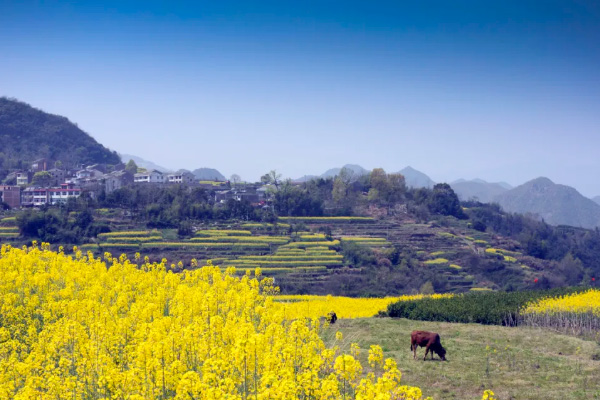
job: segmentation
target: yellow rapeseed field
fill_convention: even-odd
[[[420,388],[400,385],[401,374],[394,360],[381,358],[377,348],[371,349],[372,355],[369,359],[376,367],[377,374],[365,372],[355,355],[341,353],[337,347],[327,349],[319,335],[322,327],[317,319],[305,319],[273,300],[272,279],[249,276],[234,277],[232,269],[222,273],[218,267],[209,266],[179,274],[167,271],[164,264],[133,264],[123,256],[117,260],[106,253],[103,260],[77,250],[74,256],[52,251],[46,245],[20,249],[2,246],[0,257],[0,399],[249,399],[421,399]]]
[[[600,290],[596,289],[591,289],[586,291],[558,297],[545,298],[528,305],[524,313],[550,314],[567,312],[576,313],[592,313],[600,316]]]
[[[397,297],[375,298],[355,298],[336,296],[294,295],[279,295],[274,298],[283,305],[287,315],[294,315],[307,318],[317,318],[325,316],[331,311],[335,312],[338,318],[362,318],[375,316],[381,311],[385,311],[388,305],[395,302],[400,301],[418,300],[425,297],[439,298],[452,296],[452,294],[435,294],[430,296],[418,294],[420,295],[408,295]]]
[[[596,339],[600,330],[600,290],[596,289],[590,289],[586,291],[558,297],[552,297],[539,300],[528,305],[522,313],[522,317],[526,325],[546,327],[571,334],[594,336]]]
[[[355,344],[350,345],[350,354],[343,354],[337,345],[327,349],[320,337],[322,330],[331,328],[320,323],[320,312],[303,313],[304,303],[312,303],[314,311],[324,302],[328,307],[342,303],[349,311],[338,310],[341,317],[360,316],[355,307],[370,304],[368,314],[396,299],[364,300],[355,304],[346,298],[326,297],[306,297],[292,304],[276,302],[288,296],[279,296],[271,278],[262,278],[259,270],[236,278],[233,267],[224,272],[212,265],[178,274],[168,271],[164,263],[152,263],[136,254],[139,265],[131,262],[123,255],[117,259],[106,253],[102,259],[74,248],[74,256],[51,251],[48,245],[37,246],[35,242],[32,247],[14,248],[5,244],[0,251],[0,399],[28,400],[105,399],[121,400],[282,399],[340,399],[379,400],[422,399],[420,388],[401,385],[401,373],[393,358],[385,359],[380,346],[372,345],[367,354],[370,372],[366,372],[357,357],[361,349]],[[481,399],[494,400],[494,394],[487,390]],[[342,332],[336,332],[336,340],[342,340]]]

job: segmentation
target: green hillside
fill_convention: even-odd
[[[17,100],[1,97],[0,102],[0,168],[5,174],[7,170],[12,169],[26,168],[30,162],[40,158],[46,158],[52,161],[61,161],[65,167],[96,163],[117,164],[121,162],[119,156],[99,143],[92,137],[66,118],[61,116],[49,114]]]

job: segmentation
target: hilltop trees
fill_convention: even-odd
[[[387,174],[382,168],[376,168],[370,173],[369,180],[370,188],[368,192],[368,198],[369,200],[379,204],[388,206],[400,202],[404,197],[406,190],[404,175],[398,174]]]
[[[337,208],[343,213],[350,213],[353,206],[356,203],[358,194],[353,185],[356,179],[354,172],[347,168],[343,168],[333,181],[332,195],[332,199]]]
[[[323,201],[316,196],[313,197],[309,191],[293,185],[290,180],[286,180],[274,194],[273,204],[274,208],[278,215],[285,216],[318,216],[323,215]]]
[[[459,199],[451,187],[445,183],[441,183],[435,185],[428,203],[429,208],[431,212],[438,214],[452,216],[461,219],[467,218],[461,207]]]
[[[281,179],[282,175],[275,170],[271,170],[270,172],[266,174],[261,177],[261,182],[264,184],[272,184],[278,189],[281,182]]]

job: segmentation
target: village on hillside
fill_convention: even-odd
[[[136,172],[122,163],[117,165],[97,164],[89,165],[74,169],[66,169],[60,168],[60,162],[54,163],[47,159],[43,158],[32,162],[27,170],[16,170],[9,173],[0,188],[0,201],[6,207],[14,209],[33,207],[40,207],[46,205],[58,205],[72,199],[77,198],[86,193],[92,198],[96,198],[102,193],[108,194],[127,186],[138,185],[155,185],[162,186],[179,184],[192,188],[202,188],[214,194],[214,202],[219,203],[232,199],[240,201],[245,200],[256,206],[260,206],[264,204],[268,190],[272,185],[233,182],[227,181],[203,181],[196,178],[192,173],[187,171],[170,173],[166,173],[156,170],[147,170],[135,167]]]

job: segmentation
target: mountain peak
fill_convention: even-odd
[[[399,171],[405,178],[406,185],[409,187],[420,188],[432,188],[436,183],[428,176],[422,172],[419,171],[410,166],[408,166]]]
[[[528,182],[524,183],[526,184],[535,185],[551,186],[554,185],[554,182],[548,178],[546,177],[539,177],[534,179],[533,179]]]
[[[360,176],[365,175],[369,173],[369,171],[359,165],[353,164],[346,164],[340,168],[331,168],[321,175],[322,178],[326,178],[338,176],[342,169],[346,169],[352,171],[356,176]]]
[[[539,177],[501,194],[495,198],[505,211],[523,213],[530,213],[544,219],[548,223],[554,225],[567,225],[586,228],[592,228],[600,226],[600,205],[582,195],[572,187],[560,184],[556,184],[546,177]]]

